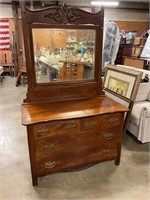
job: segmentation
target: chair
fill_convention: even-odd
[[[21,80],[23,77],[23,85],[25,85],[25,78],[27,77],[27,73],[26,66],[25,62],[23,62],[22,57],[20,57],[18,58],[19,62],[19,69],[16,81],[16,86],[19,86],[21,84]]]
[[[4,72],[4,69],[1,65],[0,67],[0,82],[2,82],[2,78],[5,78],[3,77],[5,76],[2,77],[2,73]]]
[[[128,125],[127,130],[135,136],[141,143],[145,143],[150,142],[150,130],[149,132],[150,124],[150,82],[146,82],[148,83],[140,83],[140,85],[135,102],[134,103],[132,111],[130,117]],[[141,78],[144,78],[145,74],[149,74],[149,78],[150,76],[150,71],[146,70],[142,70],[138,69],[138,70],[143,71],[143,77]]]

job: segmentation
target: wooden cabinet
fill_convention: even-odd
[[[109,98],[104,96],[101,77],[102,48],[103,20],[103,9],[97,13],[89,13],[76,8],[68,8],[66,4],[62,6],[51,7],[48,9],[37,11],[31,11],[27,10],[22,0],[21,4],[25,50],[26,56],[26,63],[28,79],[28,86],[27,97],[22,105],[22,124],[27,126],[28,141],[33,185],[37,185],[39,176],[60,172],[81,170],[100,162],[108,160],[115,160],[115,164],[119,164],[120,160],[121,146],[123,135],[124,114],[128,109]],[[92,49],[92,62],[89,71],[90,75],[84,79],[83,75],[74,79],[70,78],[68,79],[60,76],[53,79],[48,77],[57,71],[59,75],[59,69],[55,69],[45,62],[46,58],[41,59],[46,64],[40,67],[35,61],[35,55],[37,44],[42,43],[44,38],[46,38],[46,45],[49,45],[49,49],[54,49],[58,46],[54,46],[57,41],[64,38],[53,39],[53,42],[48,43],[51,31],[54,35],[56,29],[60,32],[59,37],[65,33],[69,34],[73,31],[78,33],[78,41],[82,39],[84,34],[91,36],[95,44],[94,51]],[[41,30],[43,38],[40,42],[41,35],[36,41],[36,37]],[[82,55],[72,55],[75,57],[80,59]],[[78,64],[82,61],[78,59]],[[39,68],[43,66],[43,71]],[[62,55],[57,55],[57,58]],[[84,70],[82,66],[82,71]]]
[[[121,64],[122,65],[124,61],[124,57],[127,56],[131,56],[132,55],[132,51],[133,45],[131,44],[120,44],[119,47],[115,62],[115,64]]]
[[[147,60],[145,59],[136,58],[130,57],[125,57],[124,59],[124,63],[122,64],[129,66],[135,67],[141,69],[149,69],[149,66],[147,64]]]

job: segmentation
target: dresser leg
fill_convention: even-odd
[[[32,182],[33,186],[39,185],[38,184],[38,178],[36,177],[32,177]]]
[[[120,158],[116,158],[118,159],[115,159],[115,165],[119,165],[120,163]]]
[[[121,143],[118,143],[117,146],[117,158],[115,160],[115,165],[119,165],[120,163],[121,149]]]

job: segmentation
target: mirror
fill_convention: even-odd
[[[46,28],[32,28],[33,45],[36,81],[38,83],[42,83],[57,82],[68,81],[85,80],[94,79],[95,63],[95,49],[96,31],[93,29],[84,29],[86,28],[76,29]]]

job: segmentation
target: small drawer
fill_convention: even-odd
[[[73,150],[77,144],[77,143],[74,137],[74,134],[65,134],[57,137],[50,137],[49,139],[45,139],[37,140],[35,141],[36,157],[40,158],[55,155],[59,155],[61,153],[67,154]],[[72,156],[71,154],[70,156]]]
[[[37,139],[45,138],[49,138],[49,136],[61,135],[62,134],[67,133],[71,133],[72,131],[76,132],[80,131],[80,121],[78,120],[65,120],[61,121],[57,121],[45,123],[40,124],[36,125],[34,125],[34,138]]]
[[[86,131],[93,130],[109,128],[119,126],[121,123],[121,115],[120,113],[116,113],[114,114],[100,115],[100,116],[84,118],[81,121],[81,123],[82,131]]]

